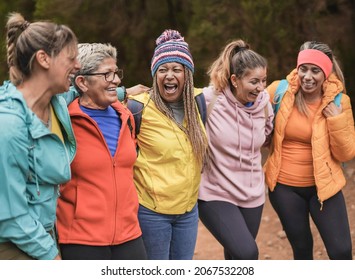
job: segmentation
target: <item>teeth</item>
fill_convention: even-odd
[[[166,85],[164,86],[166,91],[172,93],[170,92],[174,92],[177,88],[177,86],[175,85]]]

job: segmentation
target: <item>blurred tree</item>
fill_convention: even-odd
[[[233,39],[241,38],[248,42],[252,48],[267,58],[269,65],[268,72],[269,82],[282,78],[294,68],[299,47],[306,40],[316,40],[328,43],[338,57],[343,67],[349,95],[355,94],[355,82],[354,75],[355,53],[352,48],[355,42],[355,0],[349,0],[271,0],[183,0],[103,0],[99,1],[85,0],[9,0],[0,2],[0,14],[5,15],[14,9],[24,15],[28,20],[47,19],[69,25],[76,33],[80,42],[108,42],[118,48],[118,65],[125,71],[124,85],[129,86],[139,83],[151,85],[150,62],[155,46],[155,39],[166,29],[170,28],[179,30],[189,44],[195,63],[195,85],[199,87],[208,85],[207,69],[225,45]],[[5,80],[7,76],[5,41],[1,40],[0,59],[0,77]],[[0,33],[4,39],[4,27],[7,19],[3,16]]]
[[[6,0],[0,2],[0,12],[1,18],[0,35],[1,40],[0,43],[0,77],[1,79],[0,84],[2,84],[2,80],[8,79],[8,69],[6,59],[6,38],[5,31],[4,27],[5,27],[7,21],[7,17],[10,12],[20,12],[26,19],[31,20],[33,12],[35,8],[35,0]]]
[[[42,17],[65,23],[69,25],[74,30],[78,37],[80,42],[108,42],[115,46],[118,50],[118,65],[124,69],[125,75],[123,83],[128,86],[138,83],[151,84],[150,69],[150,60],[155,47],[155,38],[159,36],[162,31],[167,28],[177,28],[186,30],[188,26],[188,21],[190,10],[189,1],[167,0],[157,0],[153,1],[145,0],[103,0],[99,1],[81,0],[73,1],[53,0],[38,0],[36,15]]]

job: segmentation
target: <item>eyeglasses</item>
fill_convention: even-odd
[[[116,75],[121,81],[123,78],[123,70],[121,69],[119,69],[114,72],[110,71],[111,72],[97,73],[86,73],[81,75],[86,76],[88,76],[103,75],[105,79],[106,82],[111,82],[115,79]]]

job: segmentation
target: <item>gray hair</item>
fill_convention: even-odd
[[[110,44],[109,43],[105,44],[101,43],[82,43],[78,45],[78,54],[77,58],[80,64],[81,64],[81,68],[72,79],[72,83],[78,92],[81,93],[81,90],[77,86],[75,82],[76,76],[95,72],[99,67],[104,59],[108,58],[112,58],[117,60],[117,49]]]
[[[82,44],[78,44],[78,61],[80,62],[81,66],[79,73],[83,74],[92,72],[96,71],[104,59],[109,58],[113,58],[117,61],[117,49],[110,44],[94,43],[84,43]]]

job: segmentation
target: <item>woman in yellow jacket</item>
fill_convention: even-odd
[[[273,143],[269,156],[265,164],[266,182],[270,190],[269,197],[271,203],[279,217],[293,250],[294,259],[313,259],[313,241],[309,218],[311,216],[323,240],[330,259],[352,259],[352,245],[347,212],[342,190],[346,183],[342,168],[341,163],[352,159],[355,154],[355,140],[354,121],[349,97],[345,93],[344,79],[340,68],[330,48],[324,43],[310,41],[303,44],[298,55],[297,66],[287,77],[288,87],[281,101],[275,120]],[[268,88],[272,101],[279,81],[275,81]],[[343,92],[339,108],[333,101],[339,92]]]
[[[141,114],[141,122],[139,132],[137,136],[138,156],[134,169],[134,179],[138,194],[140,204],[138,214],[143,239],[149,259],[192,259],[196,241],[198,225],[198,217],[197,200],[202,168],[208,145],[204,127],[195,102],[195,92],[192,78],[194,67],[192,57],[187,44],[177,30],[165,30],[156,41],[157,45],[155,49],[151,64],[151,71],[153,79],[152,92],[130,97],[144,105],[143,109],[133,114]],[[132,110],[128,101],[128,107]]]

